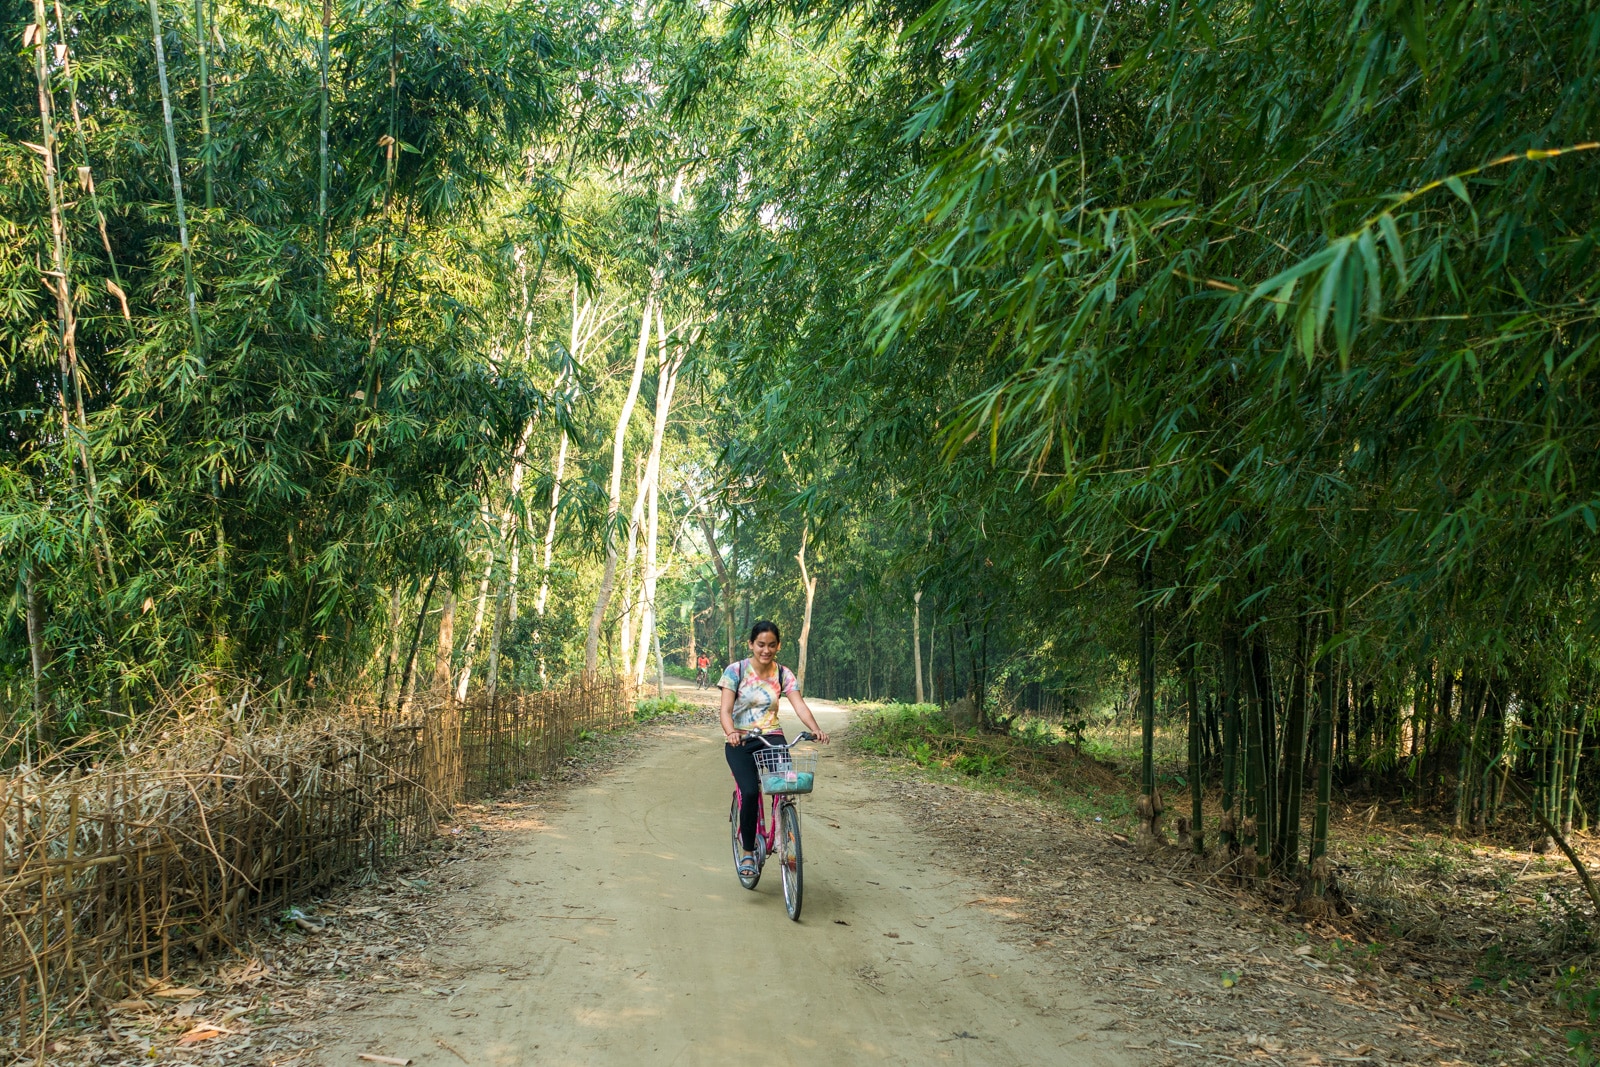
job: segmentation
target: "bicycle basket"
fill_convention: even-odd
[[[796,752],[786,749],[768,749],[755,752],[762,792],[770,795],[785,794],[808,794],[813,790],[818,754],[814,752]]]

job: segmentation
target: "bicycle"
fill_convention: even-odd
[[[781,882],[786,909],[791,920],[798,921],[801,913],[803,883],[800,820],[797,796],[812,792],[818,756],[816,752],[794,753],[793,746],[802,742],[815,740],[815,735],[803,730],[792,743],[773,744],[757,729],[746,732],[744,737],[757,737],[767,747],[755,753],[762,792],[771,799],[772,818],[770,826],[759,804],[755,846],[756,872],[753,876],[737,875],[742,886],[748,890],[755,890],[768,855],[776,855],[779,861]],[[732,849],[736,872],[743,853],[740,838],[739,818],[742,796],[736,784],[730,814]]]
[[[704,689],[708,687],[708,672],[706,668],[698,668],[696,679],[696,689]]]

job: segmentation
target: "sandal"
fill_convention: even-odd
[[[740,877],[745,878],[755,877],[759,872],[754,853],[746,853],[740,859],[738,865],[738,873]]]

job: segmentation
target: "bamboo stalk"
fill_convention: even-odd
[[[111,293],[119,298],[124,319],[132,320],[121,282],[118,264],[109,239],[105,214],[100,202],[90,166],[87,140],[84,134],[80,107],[78,101],[76,67],[72,60],[65,20],[59,0],[54,1],[58,35],[61,39],[60,54],[63,72],[66,76],[75,138],[78,150],[83,161],[80,167],[80,180],[89,196],[112,275]]]
[[[197,51],[199,70],[200,115],[202,134],[202,151],[201,156],[204,187],[204,207],[209,210],[214,207],[213,150],[210,114],[210,83],[207,35],[208,31],[205,7],[207,0],[194,0]]]
[[[1195,855],[1205,855],[1201,752],[1201,718],[1195,662],[1195,645],[1192,622],[1189,616],[1188,593],[1184,591],[1184,620],[1185,642],[1180,658],[1180,666],[1183,676],[1185,698],[1187,705],[1188,729],[1187,746],[1188,752],[1187,775],[1189,780],[1191,839]]]
[[[1282,805],[1275,861],[1291,879],[1298,874],[1301,813],[1304,786],[1306,749],[1308,740],[1308,681],[1307,677],[1310,634],[1310,617],[1302,611],[1296,625],[1296,640],[1288,717],[1284,732],[1282,770],[1283,790],[1281,800]]]
[[[1239,821],[1236,788],[1238,773],[1238,753],[1240,737],[1238,640],[1237,629],[1229,619],[1223,625],[1221,640],[1222,670],[1222,768],[1221,801],[1223,810],[1219,835],[1222,845],[1231,851],[1236,847]]]
[[[158,79],[162,101],[164,129],[184,268],[185,292],[195,354],[201,374],[205,374],[205,352],[198,314],[197,295],[180,166],[173,121],[171,98],[158,0],[148,0],[153,42],[157,63]]]
[[[318,202],[318,247],[319,261],[324,261],[327,253],[327,199],[329,175],[329,159],[328,142],[330,105],[329,78],[330,39],[332,15],[332,0],[322,0],[321,31],[319,54],[319,177]],[[322,273],[326,273],[325,262],[321,262]]]
[[[1153,756],[1154,722],[1154,641],[1153,573],[1148,554],[1140,561],[1139,580],[1139,601],[1137,614],[1138,636],[1138,698],[1141,727],[1141,793],[1138,803],[1140,816],[1146,832],[1153,836],[1156,832],[1159,813]]]
[[[1316,749],[1316,796],[1309,858],[1313,896],[1320,898],[1324,896],[1330,879],[1326,858],[1331,808],[1334,718],[1340,685],[1338,677],[1338,660],[1336,655],[1325,652],[1319,658],[1317,670],[1319,700]],[[1336,590],[1332,597],[1333,611],[1328,628],[1330,632],[1324,644],[1325,649],[1342,625],[1342,597]]]
[[[30,560],[23,571],[26,626],[30,652],[32,708],[35,722],[34,731],[42,753],[48,742],[49,727],[46,718],[43,695],[44,648],[43,641],[43,622],[39,607],[36,582]]]

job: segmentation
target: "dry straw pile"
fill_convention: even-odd
[[[417,848],[432,836],[437,818],[459,800],[481,796],[551,771],[580,732],[612,728],[630,718],[631,694],[623,683],[603,679],[535,693],[502,693],[493,704],[437,702],[401,716],[352,707],[253,729],[245,721],[189,720],[115,764],[48,774],[29,768],[0,780],[0,1041],[20,1045],[37,1039],[53,1025],[151,978],[164,978],[182,958],[227,951],[263,919],[278,919],[310,892]]]

